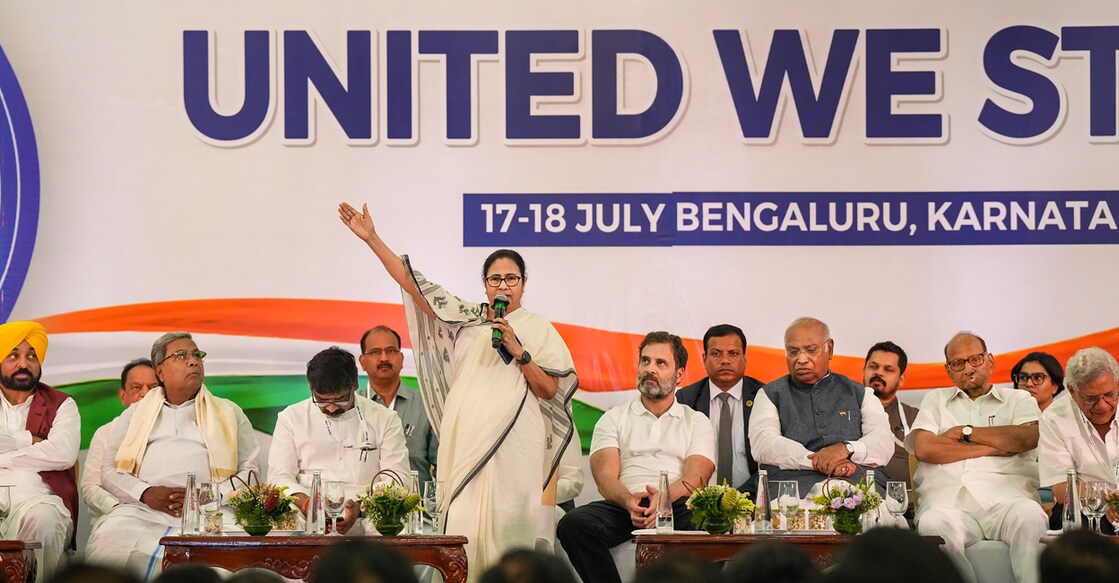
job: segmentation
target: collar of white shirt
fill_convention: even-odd
[[[727,391],[735,401],[742,402],[743,382],[744,381],[740,380],[735,385]],[[717,397],[724,392],[715,385],[709,379],[708,383],[710,388],[710,399],[712,410],[716,405]]]
[[[631,413],[638,416],[645,414],[656,417],[656,416],[645,407],[640,397],[638,397],[632,401],[631,406],[630,404]],[[664,415],[667,415],[678,418],[683,417],[684,413],[683,407],[674,397],[674,402]]]
[[[1005,402],[1006,398],[1002,391],[1006,389],[996,386],[992,386],[990,390],[985,394],[977,398],[976,400],[986,398],[988,396],[1001,402]],[[970,396],[960,388],[956,387],[956,390],[948,400],[950,401],[957,398],[962,397],[970,400]]]

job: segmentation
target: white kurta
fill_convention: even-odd
[[[39,572],[39,581],[52,575],[61,561],[73,530],[72,519],[61,498],[54,494],[39,475],[40,471],[64,470],[74,466],[80,444],[80,416],[74,399],[66,399],[59,407],[47,439],[33,444],[31,433],[25,429],[32,398],[19,405],[13,405],[0,396],[0,484],[10,484],[11,511],[0,530],[0,538],[36,540],[43,544],[43,565]]]
[[[97,429],[91,439],[79,484],[80,491],[89,511],[93,531],[97,528],[103,519],[120,501],[102,487],[101,478],[105,452],[112,428],[113,421]]]
[[[1065,483],[1067,469],[1076,469],[1080,481],[1105,481],[1112,490],[1119,481],[1119,417],[1113,418],[1106,436],[1102,439],[1097,430],[1084,416],[1076,402],[1070,397],[1053,402],[1040,416],[1038,453],[1040,485],[1047,486]]]
[[[119,472],[115,466],[115,458],[138,404],[131,405],[113,425],[102,466],[102,483],[107,492],[121,501],[104,519],[87,544],[86,557],[91,562],[126,568],[147,580],[161,571],[162,548],[157,541],[163,536],[180,532],[181,519],[153,509],[140,501],[143,492],[153,486],[184,487],[188,471],[194,471],[199,481],[206,481],[210,478],[209,457],[198,424],[194,399],[177,406],[165,402],[149,435],[147,448],[138,476]],[[213,397],[232,409],[237,421],[238,477],[247,481],[250,471],[256,472],[259,447],[251,424],[239,406],[229,400]],[[227,529],[233,526],[232,510],[224,506],[223,513]],[[227,495],[234,487],[227,479],[221,486],[222,496]]]
[[[1010,546],[1011,566],[1018,583],[1036,583],[1038,575],[1039,540],[1047,528],[1047,519],[1038,502],[1038,466],[1035,452],[1031,450],[1009,456],[986,456],[942,464],[920,462],[913,478],[919,501],[916,518],[919,534],[938,535],[945,539],[944,548],[968,580],[975,581],[974,572],[964,553],[965,547],[979,540],[1003,540]],[[1040,413],[1036,401],[1027,392],[995,386],[987,393],[973,400],[960,389],[953,387],[934,390],[927,393],[905,443],[909,451],[913,452],[917,430],[925,430],[937,435],[953,427],[964,425],[991,427],[1028,424],[1037,421]]]
[[[392,470],[408,486],[410,468],[408,451],[401,421],[396,413],[365,397],[355,394],[356,406],[337,418],[329,418],[309,399],[293,404],[279,413],[270,448],[268,482],[288,487],[288,493],[309,493],[314,471],[321,471],[322,481],[343,481],[346,495],[350,500],[364,494],[374,476],[381,470]],[[389,476],[381,476],[378,481],[388,480]],[[358,534],[352,529],[349,534]]]

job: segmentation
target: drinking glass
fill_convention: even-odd
[[[441,481],[426,481],[424,485],[423,502],[425,510],[431,515],[434,525],[436,534],[442,532],[440,526],[439,517],[445,509],[446,487],[447,482]]]
[[[220,521],[214,521],[214,515],[220,510],[220,493],[219,484],[214,482],[203,482],[198,485],[197,498],[201,517],[200,528],[203,535],[220,535]],[[213,524],[217,522],[219,530],[214,532]]]
[[[1102,533],[1100,527],[1100,519],[1106,512],[1107,505],[1106,501],[1108,493],[1108,484],[1098,481],[1089,481],[1084,485],[1083,508],[1083,513],[1090,519],[1090,527],[1093,532]]]
[[[886,496],[885,501],[887,510],[895,519],[895,521],[900,521],[901,516],[908,510],[908,497],[906,485],[905,481],[888,481],[886,488]]]
[[[779,481],[777,495],[779,511],[786,517],[786,529],[793,530],[793,521],[797,514],[801,512],[801,501],[798,482],[794,481]]]
[[[338,529],[337,520],[342,514],[345,502],[344,482],[338,481],[327,481],[324,487],[323,500],[325,513],[332,525],[332,530],[331,535],[336,536],[342,536]]]
[[[220,497],[219,484],[212,482],[201,482],[198,487],[198,503],[200,508],[203,513],[214,512],[218,510],[220,506]]]
[[[8,518],[11,506],[10,491],[10,485],[0,485],[0,525]]]

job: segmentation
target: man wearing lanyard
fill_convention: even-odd
[[[418,472],[421,483],[434,479],[438,447],[438,441],[426,414],[419,391],[402,385],[400,375],[403,365],[403,356],[401,352],[401,340],[399,334],[387,326],[377,326],[365,332],[360,341],[362,353],[358,361],[368,376],[369,386],[366,396],[396,412],[403,424],[411,469]]]
[[[888,417],[891,430],[894,435],[894,454],[886,466],[886,473],[889,480],[906,482],[907,488],[911,486],[911,478],[909,468],[909,455],[904,446],[904,440],[918,413],[918,409],[903,403],[897,397],[897,391],[904,382],[908,358],[904,350],[892,341],[884,341],[874,345],[869,349],[864,363],[863,384],[871,388],[881,403]]]
[[[314,471],[321,471],[322,481],[342,481],[347,498],[343,519],[338,526],[340,533],[360,534],[361,527],[354,528],[359,512],[353,499],[363,493],[380,470],[393,470],[407,485],[408,457],[402,424],[395,414],[382,406],[357,394],[358,379],[356,362],[352,354],[335,346],[319,352],[307,364],[307,376],[311,397],[288,407],[279,413],[270,450],[268,481],[277,485],[287,486],[301,508],[305,510]]]
[[[1075,469],[1080,480],[1106,482],[1109,490],[1114,490],[1119,479],[1119,431],[1116,426],[1116,404],[1119,399],[1119,364],[1112,355],[1097,347],[1080,349],[1067,361],[1065,382],[1071,399],[1058,399],[1042,413],[1040,420],[1038,451],[1040,482],[1052,486],[1055,501],[1063,501],[1066,493],[1065,477],[1067,469]],[[1104,534],[1114,534],[1119,517],[1110,507],[1107,514],[1108,521],[1100,521]]]

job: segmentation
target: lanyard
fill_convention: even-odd
[[[910,431],[910,427],[906,417],[905,411],[900,401],[896,401],[899,417],[902,427],[902,431],[903,439]],[[894,439],[896,446],[904,448],[905,446],[903,440],[898,438],[895,433]]]
[[[367,461],[368,452],[378,449],[369,440],[368,426],[365,422],[364,416],[359,405],[355,404],[357,415],[363,430],[362,446],[360,448],[359,460],[363,463]],[[344,449],[354,449],[355,445],[344,445],[333,435],[331,419],[328,416],[324,421],[328,434],[335,443]]]
[[[1087,440],[1089,445],[1098,458],[1103,460],[1105,466],[1110,466],[1111,462],[1108,455],[1106,438],[1100,438],[1095,429],[1084,414],[1078,408],[1077,412],[1081,421],[1082,430],[1087,434],[1088,438]],[[1119,459],[1117,459],[1113,467],[1113,474],[1116,483],[1119,483]],[[1114,429],[1107,434],[1110,438],[1114,432]],[[1102,443],[1097,444],[1097,440]]]

